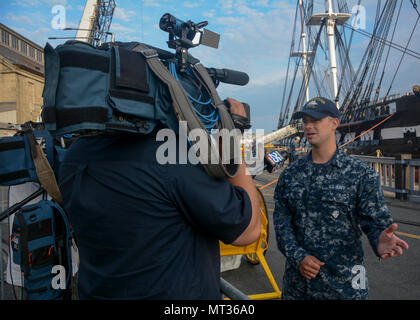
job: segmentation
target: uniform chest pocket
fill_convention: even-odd
[[[322,210],[320,217],[320,222],[328,235],[343,238],[353,237],[354,233],[354,229],[351,217],[352,207],[350,194],[344,192],[328,191],[321,196]]]

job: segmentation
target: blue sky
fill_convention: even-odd
[[[201,46],[190,50],[207,67],[228,68],[243,71],[250,75],[250,83],[244,87],[222,84],[218,87],[221,98],[232,97],[250,104],[253,129],[263,129],[267,132],[276,128],[280,110],[285,76],[292,35],[292,30],[296,6],[296,1],[248,0],[184,0],[116,0],[117,5],[112,22],[111,30],[118,41],[140,41],[168,50],[166,43],[169,35],[158,28],[160,17],[168,12],[183,20],[192,20],[197,23],[206,19],[209,23],[207,28],[222,35],[218,50]],[[48,41],[55,47],[63,41],[47,40],[51,37],[75,36],[75,31],[54,30],[51,25],[54,15],[51,11],[54,5],[63,5],[65,9],[67,27],[77,28],[83,12],[85,0],[0,0],[0,22],[6,25],[42,46]],[[390,93],[397,93],[411,91],[412,84],[419,83],[420,60],[406,56]],[[406,0],[403,5],[397,32],[394,42],[405,46],[417,15],[410,3]],[[352,47],[351,56],[356,69],[369,39],[355,34]],[[366,31],[371,32],[377,1],[366,0],[362,2],[366,9]],[[401,55],[398,51],[392,50],[385,81],[390,80]],[[413,40],[409,48],[420,53],[418,26]],[[323,0],[314,0],[314,12],[321,12],[325,9]],[[350,9],[359,1],[351,0],[347,2]]]

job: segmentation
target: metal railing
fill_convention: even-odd
[[[396,198],[402,200],[407,200],[420,202],[420,186],[419,181],[420,159],[407,159],[405,155],[401,155],[397,158],[393,157],[380,157],[355,155],[354,156],[370,164],[371,168],[378,172],[383,190],[386,191],[395,193]]]
[[[419,178],[420,168],[420,159],[409,160],[409,189],[411,194],[420,197],[420,182]]]

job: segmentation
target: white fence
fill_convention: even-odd
[[[392,157],[385,157],[363,156],[357,155],[356,157],[369,163],[372,168],[378,172],[382,186],[384,191],[394,192],[397,198],[403,200],[420,201],[420,188],[419,181],[420,159],[399,159]]]

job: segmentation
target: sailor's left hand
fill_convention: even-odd
[[[395,222],[382,232],[379,238],[377,250],[382,259],[386,259],[403,254],[403,249],[408,250],[408,244],[404,241],[397,237],[394,233],[398,226]]]

